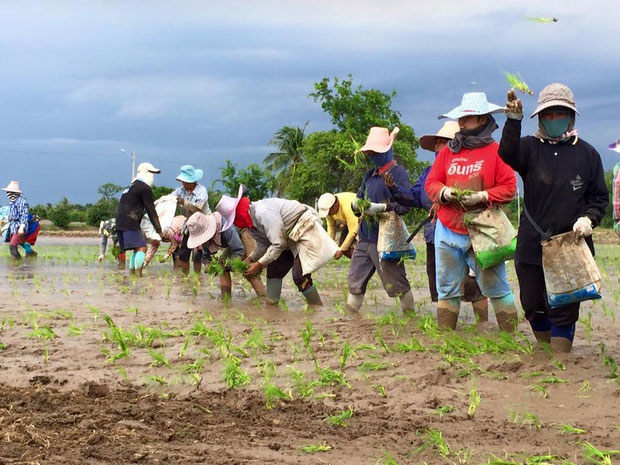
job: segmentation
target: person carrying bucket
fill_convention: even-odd
[[[138,165],[137,174],[130,187],[123,191],[119,203],[116,219],[116,228],[121,252],[133,251],[129,261],[130,273],[141,276],[147,248],[146,240],[141,228],[141,219],[146,212],[157,234],[162,235],[162,231],[154,202],[151,188],[154,183],[154,175],[162,172],[147,161]]]
[[[384,174],[384,181],[398,202],[408,207],[423,208],[432,216],[431,220],[424,225],[424,236],[426,244],[427,260],[426,269],[431,297],[431,301],[436,303],[438,299],[436,280],[436,268],[434,239],[435,229],[435,217],[436,209],[432,208],[433,204],[424,188],[431,165],[425,169],[409,191],[403,191],[394,182],[393,177],[389,172]],[[464,292],[462,300],[472,303],[473,310],[478,322],[488,322],[488,300],[481,292],[474,275],[469,271],[463,283]],[[436,134],[427,134],[419,138],[420,148],[433,152],[436,157],[439,152],[454,136],[460,129],[458,123],[454,121],[446,121]]]
[[[536,338],[539,342],[550,343],[552,352],[571,352],[576,324],[579,317],[579,302],[553,308],[549,305],[542,262],[541,236],[530,219],[542,230],[554,235],[571,231],[584,238],[593,254],[592,229],[600,223],[608,204],[608,197],[600,155],[591,145],[579,138],[575,125],[575,117],[578,113],[573,93],[565,84],[554,83],[545,87],[540,93],[537,107],[530,117],[538,116],[538,127],[533,135],[521,138],[522,103],[516,96],[514,90],[508,92],[506,108],[507,119],[504,127],[499,150],[500,157],[521,175],[524,185],[524,202],[526,211],[521,217],[515,261],[515,266],[520,288],[521,303]]]
[[[338,194],[326,193],[322,194],[318,201],[318,212],[320,218],[325,218],[327,222],[327,233],[334,241],[336,238],[336,231],[338,227],[342,227],[339,243],[340,248],[336,253],[335,258],[339,259],[344,255],[351,259],[355,246],[355,242],[359,226],[359,218],[353,211],[351,206],[356,197],[356,193],[348,192],[336,193]]]
[[[426,180],[425,189],[431,201],[438,204],[435,237],[434,236],[438,295],[437,320],[440,327],[456,329],[462,292],[462,284],[470,269],[474,271],[475,277],[483,295],[491,299],[500,330],[514,331],[518,320],[514,297],[507,280],[505,266],[503,261],[491,267],[483,269],[476,257],[468,230],[464,222],[465,211],[485,210],[491,206],[510,202],[516,193],[516,180],[514,171],[498,157],[498,144],[492,139],[492,133],[498,127],[492,114],[503,112],[503,108],[488,102],[485,92],[464,93],[461,104],[439,118],[458,119],[459,130],[446,146],[440,150]]]
[[[358,231],[359,241],[352,255],[348,276],[348,294],[346,308],[348,312],[355,315],[359,313],[370,278],[377,271],[386,292],[392,298],[399,297],[401,308],[405,314],[414,310],[414,299],[402,260],[380,260],[377,246],[379,237],[379,222],[375,217],[384,212],[391,211],[399,215],[407,214],[410,209],[399,204],[385,184],[381,174],[391,172],[395,182],[403,190],[409,190],[411,186],[406,170],[394,160],[392,146],[400,128],[394,128],[391,134],[387,128],[372,127],[362,150],[369,158],[375,167],[365,173],[353,207],[359,213],[364,215]],[[358,199],[370,200],[370,205],[360,212]]]

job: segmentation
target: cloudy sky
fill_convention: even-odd
[[[620,2],[612,0],[571,1],[567,0],[483,1],[292,1],[78,1],[0,1],[0,133],[1,185],[18,178],[31,203],[56,202],[65,195],[73,202],[95,201],[100,183],[128,184],[131,160],[119,150],[136,151],[138,161],[150,161],[164,170],[156,184],[174,186],[179,166],[188,163],[204,168],[206,182],[216,178],[226,158],[242,166],[261,161],[270,150],[267,142],[281,126],[309,124],[308,131],[329,129],[329,120],[307,95],[323,77],[345,77],[351,73],[356,84],[398,93],[393,105],[420,136],[439,128],[436,116],[459,104],[462,92],[485,91],[492,103],[503,104],[508,87],[501,71],[520,72],[535,92],[551,82],[561,81],[573,88],[581,114],[576,123],[582,137],[598,148],[608,169],[619,158],[605,146],[620,135],[620,41],[614,19],[620,17]],[[527,21],[527,17],[558,17],[558,23],[544,24]],[[523,97],[527,112],[534,109],[535,97]],[[527,120],[525,128],[531,133],[535,122]]]

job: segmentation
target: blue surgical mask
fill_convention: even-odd
[[[392,147],[387,152],[383,153],[373,153],[370,157],[370,158],[374,165],[378,168],[380,168],[391,161],[392,161],[393,157]]]
[[[568,130],[569,120],[568,114],[566,117],[559,119],[553,120],[549,120],[541,119],[541,122],[544,128],[547,135],[551,138],[557,138],[561,136]]]

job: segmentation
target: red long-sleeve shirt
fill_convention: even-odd
[[[458,153],[452,153],[446,145],[437,156],[426,180],[425,189],[429,197],[434,203],[438,203],[441,190],[445,187],[457,187],[464,190],[468,189],[474,191],[487,191],[490,204],[501,204],[510,202],[514,197],[516,190],[516,179],[514,171],[499,157],[498,152],[499,145],[495,141],[487,146],[473,149],[464,148]],[[436,215],[445,227],[457,233],[468,234],[463,222],[463,210],[459,205],[451,204],[440,205]]]

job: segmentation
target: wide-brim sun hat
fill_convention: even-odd
[[[560,83],[552,83],[542,89],[539,95],[535,111],[531,114],[530,118],[532,118],[545,109],[559,106],[567,108],[573,111],[577,114],[580,114],[576,106],[573,91],[567,86]]]
[[[196,212],[186,221],[186,227],[189,235],[187,243],[187,247],[191,249],[199,246],[209,241],[215,235],[217,227],[217,220],[215,216],[216,213],[207,215],[201,212]]]
[[[10,183],[4,188],[1,190],[8,192],[21,193],[19,194],[24,193],[20,190],[19,186],[19,182],[17,181],[10,181]]]
[[[439,131],[435,134],[427,134],[420,137],[419,142],[420,147],[424,149],[429,151],[434,152],[435,148],[436,138],[454,139],[455,134],[461,129],[456,121],[446,121],[442,126]]]
[[[230,228],[233,224],[236,216],[236,212],[237,206],[243,195],[245,188],[242,184],[239,187],[238,194],[236,198],[226,195],[222,195],[220,199],[215,208],[216,211],[219,212],[222,218],[222,232]]]
[[[398,127],[393,128],[391,134],[387,128],[379,127],[372,127],[369,132],[367,139],[364,145],[359,151],[366,152],[385,153],[390,149],[399,131]]]
[[[203,176],[203,170],[195,168],[191,165],[185,165],[180,168],[180,174],[175,179],[181,182],[194,183],[199,181]]]
[[[324,218],[328,216],[330,210],[336,201],[336,196],[331,193],[323,193],[319,198],[317,204],[319,217]]]
[[[456,107],[449,112],[439,116],[438,119],[448,118],[449,119],[458,119],[467,116],[473,116],[500,113],[505,111],[504,107],[488,102],[486,94],[483,92],[473,92],[464,94],[460,105]]]
[[[151,173],[157,174],[161,173],[161,169],[154,167],[151,163],[147,162],[143,162],[138,165],[137,170],[138,173],[150,172]]]

